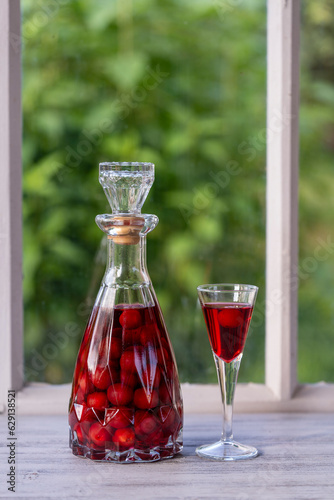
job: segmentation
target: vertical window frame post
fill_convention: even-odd
[[[268,0],[267,35],[267,187],[266,262],[266,339],[265,372],[266,384],[279,400],[287,400],[291,398],[297,386],[298,267],[298,185],[299,163],[299,58],[300,36],[300,0]]]
[[[2,360],[0,366],[1,391],[0,396],[0,411],[5,409],[8,389],[19,390],[23,384],[23,315],[22,292],[22,191],[21,187],[22,167],[21,153],[22,149],[21,75],[21,51],[20,37],[21,27],[20,0],[0,0],[0,64],[1,68],[0,77],[0,163],[1,173],[0,196],[0,323]]]

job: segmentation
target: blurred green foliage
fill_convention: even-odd
[[[73,0],[69,2],[51,0],[44,4],[23,0],[23,19],[24,203],[24,276],[26,376],[28,380],[43,380],[56,383],[70,381],[81,337],[102,277],[105,263],[105,242],[94,221],[95,215],[108,211],[107,201],[98,182],[98,162],[103,161],[150,161],[156,163],[156,180],[143,210],[159,215],[160,225],[148,236],[148,267],[173,343],[182,382],[217,382],[202,314],[197,303],[196,285],[210,282],[240,282],[256,284],[260,287],[256,312],[247,343],[239,380],[262,382],[264,377],[265,197],[266,10],[262,0],[246,0],[239,2],[196,0]],[[325,27],[333,20],[333,13],[325,0],[304,3],[303,14],[305,25],[303,57],[301,122],[301,259],[313,254],[316,236],[331,234],[330,216],[333,203],[331,173],[333,123],[329,107],[334,99],[333,70],[328,59],[334,33]],[[330,296],[330,273],[334,260],[328,257],[301,285],[300,326],[301,379],[312,382],[322,378],[334,380],[334,372],[329,351],[316,344],[321,334],[325,343],[333,342],[333,302]],[[316,373],[308,369],[316,351],[322,357]],[[329,291],[326,303],[321,293],[326,283]],[[315,313],[314,304],[323,311]]]

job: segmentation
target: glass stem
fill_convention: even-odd
[[[232,423],[233,417],[233,404],[236,385],[242,354],[227,364],[226,362],[214,355],[216,365],[222,400],[223,408],[223,420],[222,441],[232,441],[233,439]]]

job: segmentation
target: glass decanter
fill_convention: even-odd
[[[154,165],[150,163],[112,163],[100,163],[99,179],[112,209],[112,214],[97,215],[96,223],[108,236],[108,261],[106,271],[80,346],[74,374],[69,409],[70,443],[73,454],[95,460],[122,462],[148,462],[172,457],[182,450],[183,410],[182,399],[174,354],[163,318],[146,266],[146,234],[155,228],[158,222],[158,216],[141,213],[141,208],[154,181]]]

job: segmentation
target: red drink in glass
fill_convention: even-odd
[[[208,284],[197,287],[199,297],[215,362],[220,387],[223,406],[223,426],[221,439],[214,443],[200,446],[196,449],[196,453],[203,458],[226,461],[253,458],[258,455],[257,448],[239,443],[233,439],[232,424],[234,394],[241,360],[258,289],[256,286],[244,284]]]
[[[230,303],[207,303],[202,307],[211,345],[213,352],[221,359],[228,363],[237,357],[243,351],[252,314],[254,308],[249,304],[240,303],[236,304]]]

